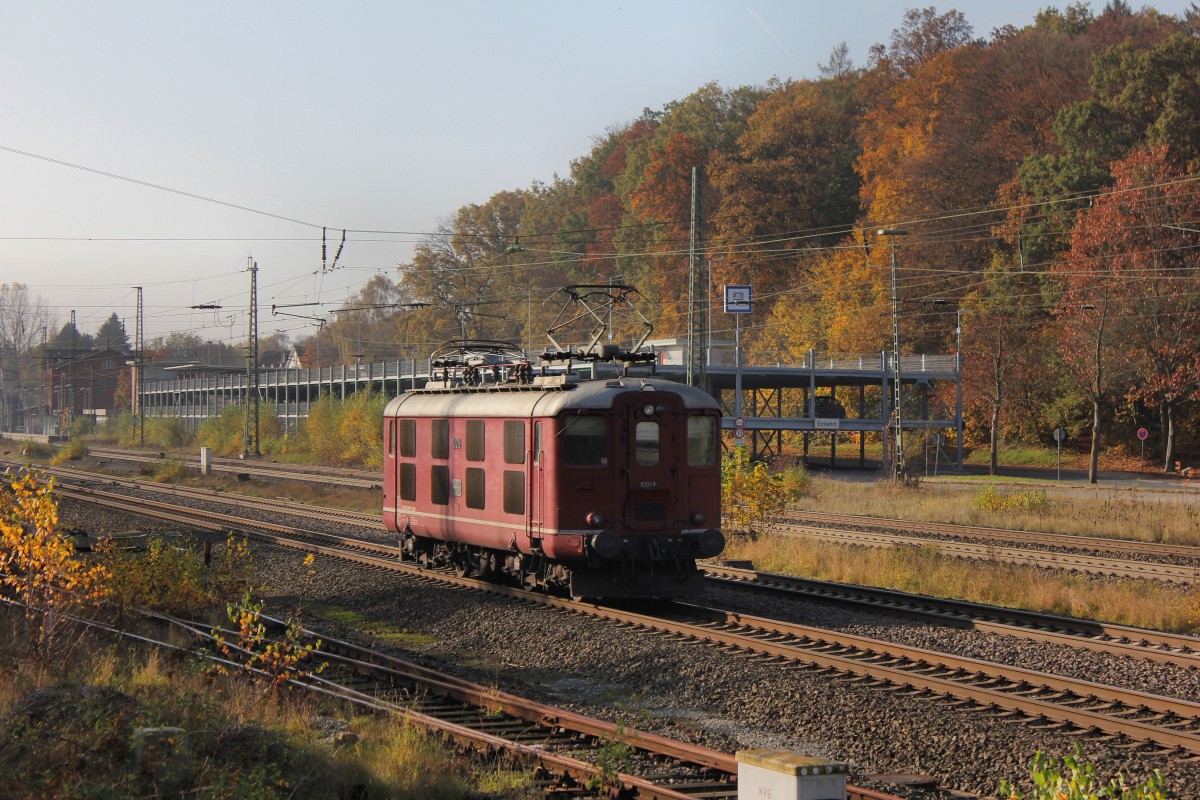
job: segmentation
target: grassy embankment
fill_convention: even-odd
[[[352,787],[363,786],[370,798],[427,798],[532,797],[524,776],[498,768],[475,772],[446,746],[406,722],[356,714],[349,709],[296,696],[279,700],[251,681],[215,678],[201,663],[79,638],[70,656],[49,664],[23,658],[19,637],[12,632],[10,615],[3,614],[0,647],[7,668],[0,674],[0,711],[5,723],[0,748],[6,774],[0,780],[0,795],[8,797],[68,798],[105,797],[285,798],[289,797],[334,798],[354,796]],[[185,732],[151,740],[140,757],[136,753],[139,729],[181,728]]]
[[[1197,596],[1196,587],[1172,587],[1149,581],[1067,575],[1002,563],[973,563],[941,556],[934,547],[878,549],[834,545],[767,532],[755,537],[733,536],[723,558],[751,560],[758,569],[839,582],[874,586],[1178,632],[1197,632]],[[1135,488],[1125,496],[1103,493],[1079,497],[1060,497],[1034,490],[1036,510],[982,510],[976,500],[985,492],[1002,497],[1019,493],[988,481],[975,492],[926,484],[917,488],[902,488],[886,482],[856,483],[815,478],[808,493],[794,502],[796,508],[844,513],[1183,544],[1200,546],[1200,505],[1159,497],[1149,500]]]
[[[290,668],[315,672],[321,653],[263,638],[257,623],[262,601],[250,550],[234,536],[214,548],[210,562],[185,541],[152,538],[143,551],[100,547],[84,560],[75,555],[70,539],[58,535],[58,504],[50,490],[18,475],[0,493],[0,546],[9,557],[0,562],[0,580],[5,596],[26,606],[0,605],[0,733],[0,796],[51,798],[150,797],[259,798],[369,796],[373,798],[526,798],[536,796],[526,774],[459,760],[452,749],[400,719],[364,715],[347,705],[292,689],[278,679]],[[258,656],[259,678],[221,667],[195,653],[193,642],[177,641],[178,650],[163,650],[81,629],[71,615],[89,615],[104,623],[129,626],[132,606],[154,608],[242,632],[225,634],[230,643]],[[311,559],[295,578],[304,587],[315,575]],[[24,576],[36,572],[41,580],[30,583]]]

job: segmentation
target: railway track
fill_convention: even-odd
[[[1113,578],[1139,578],[1151,581],[1189,585],[1200,583],[1200,548],[1194,548],[1199,556],[1190,564],[1166,563],[1162,561],[1130,560],[1126,558],[1107,558],[1067,551],[1050,551],[1003,546],[1000,540],[982,541],[958,541],[915,534],[908,535],[878,530],[853,530],[786,523],[781,523],[780,530],[786,535],[861,547],[936,547],[938,552],[953,558],[1042,567],[1049,570],[1063,570]]]
[[[799,596],[874,609],[894,615],[983,631],[1181,666],[1200,668],[1200,638],[1041,613],[917,595],[888,590],[831,583],[714,564],[701,564],[706,576],[716,584],[784,596]],[[311,519],[350,525],[381,534],[385,532],[376,515],[358,512],[305,505],[298,509],[295,501],[237,495],[204,489],[165,485],[128,478],[117,478],[80,470],[56,468],[53,473],[61,479],[155,493],[179,499],[226,503],[242,510],[305,516]],[[385,555],[395,553],[390,545],[384,544],[375,551]],[[229,516],[230,525],[242,518]]]
[[[256,459],[248,460],[220,457],[214,457],[210,468],[216,472],[278,480],[290,480],[328,485],[336,483],[339,487],[373,490],[381,488],[381,475],[379,470],[338,468],[315,465],[284,464],[264,462]],[[101,460],[116,460],[140,463],[160,463],[167,459],[166,452],[150,453],[143,450],[132,450],[112,448],[90,448],[89,455]],[[177,460],[192,469],[200,469],[199,457],[172,455],[172,460]]]
[[[575,602],[443,573],[433,573],[396,560],[394,547],[333,535],[255,521],[238,520],[236,516],[180,509],[177,505],[152,501],[146,506],[143,501],[90,488],[63,487],[65,494],[134,513],[147,513],[182,524],[222,530],[234,528],[269,543],[394,570],[399,570],[577,614],[581,614],[695,643],[778,660],[783,667],[822,671],[836,678],[927,701],[946,702],[957,708],[1073,735],[1080,735],[1192,757],[1200,756],[1200,704],[936,652],[682,603],[665,607],[663,613],[650,615],[617,607]]]
[[[790,513],[782,526],[786,534],[849,545],[882,548],[905,547],[934,547],[947,556],[981,562],[1001,562],[1108,577],[1133,578],[1190,586],[1200,584],[1200,547],[1129,540],[1045,533],[804,511]],[[216,471],[271,480],[289,480],[372,490],[380,488],[381,483],[378,471],[293,464],[273,464],[229,458],[216,458],[213,467]],[[115,448],[91,449],[96,458],[151,463],[163,460],[166,454]],[[187,466],[199,468],[199,458],[183,458]]]
[[[1036,547],[1058,548],[1127,556],[1144,556],[1162,560],[1174,558],[1200,566],[1200,547],[1135,540],[1060,534],[945,523],[921,522],[889,518],[807,511],[791,511],[783,518],[790,524],[802,524],[862,528],[919,534],[925,536],[939,535],[954,539],[980,540],[1005,545],[1024,544]]]
[[[583,786],[622,787],[624,797],[652,800],[731,800],[737,797],[737,761],[733,755],[618,725],[486,687],[313,631],[302,631],[304,643],[322,642],[311,660],[324,666],[318,675],[315,669],[294,669],[288,685],[340,700],[370,711],[398,716],[445,737],[487,759],[501,752],[540,777],[545,789],[577,797]],[[250,653],[237,647],[238,632],[214,629],[209,625],[151,612],[140,615],[160,632],[168,628],[182,632],[201,646],[187,650],[231,667],[243,666]],[[78,618],[78,623],[158,647],[179,651],[177,644]],[[860,790],[851,795],[858,800],[899,800],[884,793]],[[280,634],[287,625],[282,621],[260,616],[270,634]],[[222,635],[230,656],[217,655],[216,634]]]
[[[891,615],[983,631],[1180,666],[1200,668],[1200,638],[1082,619],[912,594],[890,590],[819,581],[729,566],[701,564],[707,578],[717,583],[769,593],[804,597],[871,608]]]

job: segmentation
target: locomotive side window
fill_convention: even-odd
[[[525,464],[525,432],[524,423],[519,420],[512,420],[504,422],[504,462],[510,464]]]
[[[387,456],[394,459],[396,451],[397,424],[395,420],[389,420],[387,423],[387,434],[386,438]]]
[[[465,498],[467,507],[475,509],[485,509],[485,474],[483,468],[466,468],[465,473]]]
[[[486,454],[484,420],[473,420],[466,421],[466,457],[467,461],[479,462],[484,461]],[[483,506],[473,506],[481,508]]]
[[[689,466],[711,466],[717,463],[719,446],[717,431],[717,421],[715,417],[709,416],[693,416],[688,419],[688,442],[687,449]]]
[[[402,419],[399,423],[399,437],[400,457],[416,457],[416,421],[413,419]]]
[[[635,435],[635,447],[637,464],[644,466],[652,466],[659,464],[660,447],[659,438],[659,423],[651,421],[641,421],[636,424]]]
[[[506,470],[503,474],[503,489],[504,493],[503,504],[504,513],[515,514],[525,514],[525,474],[521,471],[512,471]]]
[[[449,505],[450,487],[449,467],[445,465],[433,465],[430,472],[431,479],[430,484],[430,503],[438,505]]]
[[[401,500],[415,501],[417,493],[416,484],[416,464],[409,462],[403,462],[400,464],[399,483],[399,491]]]
[[[607,445],[607,424],[605,418],[597,416],[580,416],[568,418],[565,422],[561,434],[563,463],[572,466],[598,466],[606,463]]]
[[[538,420],[534,425],[533,460],[533,464],[541,465],[542,447],[542,423]]]
[[[444,419],[436,419],[431,421],[431,457],[441,459],[449,459],[449,421]]]

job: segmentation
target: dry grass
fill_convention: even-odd
[[[1006,490],[1003,481],[968,481],[953,488],[927,483],[916,489],[900,487],[889,482],[855,483],[819,478],[814,483],[813,493],[797,502],[795,507],[807,510],[984,526],[1075,535],[1200,546],[1200,504],[1186,497],[1177,499],[1135,488],[1083,497],[1045,485],[1050,502],[1045,509],[1037,513],[1014,511],[987,512],[971,506],[974,494],[988,486],[995,486],[1001,493],[1021,491],[1022,486]]]
[[[23,660],[12,639],[0,633],[0,653],[9,667],[0,672],[0,714],[11,721],[0,737],[0,754],[7,771],[0,779],[0,796],[24,785],[33,797],[75,798],[80,780],[86,779],[97,796],[178,796],[202,785],[207,796],[252,797],[336,797],[349,786],[363,785],[371,798],[444,798],[451,800],[479,795],[481,789],[498,798],[531,798],[539,795],[526,777],[493,765],[475,771],[439,740],[400,719],[348,715],[345,705],[291,694],[282,701],[264,692],[262,686],[239,677],[219,678],[197,661],[95,642],[82,657],[65,660],[49,668]],[[134,727],[178,726],[186,730],[193,759],[168,787],[145,769],[134,772],[128,749]],[[35,690],[50,690],[70,699],[82,684],[105,688],[130,699],[132,706],[88,704],[60,705],[52,722],[30,724],[18,711]],[[241,731],[236,748],[221,744],[230,733]],[[0,625],[10,632],[11,615],[0,614]]]
[[[751,560],[759,570],[1079,617],[1176,632],[1196,632],[1200,602],[1195,588],[1186,589],[1145,581],[1063,576],[1043,570],[1000,563],[980,564],[942,556],[935,547],[892,549],[859,548],[775,535],[750,540],[734,538],[724,555],[728,559]],[[991,486],[1002,494],[1026,487],[1004,488],[1004,484],[974,482],[955,488],[926,484],[918,488],[896,486],[888,482],[854,483],[823,478],[814,481],[813,493],[797,501],[796,508],[818,511],[1179,544],[1200,545],[1200,506],[1179,498],[1130,490],[1126,496],[1104,493],[1069,495],[1050,490],[1049,501],[1040,511],[983,511],[971,502],[979,490]]]
[[[735,536],[723,555],[724,559],[753,561],[756,569],[848,584],[888,588],[911,593],[950,598],[1176,632],[1196,632],[1197,626],[1193,614],[1195,592],[1146,581],[1097,579],[1074,576],[1058,576],[1042,570],[997,562],[978,564],[942,556],[933,548],[875,549],[832,544],[783,535],[762,535],[753,541]]]

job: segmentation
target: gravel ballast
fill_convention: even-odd
[[[384,649],[477,682],[639,728],[729,751],[756,748],[785,748],[849,763],[853,782],[907,796],[937,796],[869,779],[879,773],[916,773],[934,776],[944,790],[993,795],[1001,780],[1026,777],[1030,760],[1038,749],[1059,756],[1071,753],[1077,740],[1102,777],[1123,773],[1130,783],[1140,783],[1155,767],[1162,770],[1175,797],[1199,797],[1200,765],[994,719],[984,713],[954,710],[945,703],[904,697],[782,665],[642,632],[633,632],[605,622],[338,561],[319,558],[315,578],[307,592],[310,607],[349,610],[370,622]],[[972,631],[921,624],[818,602],[757,597],[747,592],[714,589],[702,602],[759,615],[1161,694],[1197,699],[1200,679],[1196,671]],[[292,603],[303,554],[255,546],[255,565],[258,578],[281,596],[267,612],[282,613]],[[139,525],[121,515],[64,501],[64,524],[120,532]],[[311,616],[307,626],[329,635],[361,642],[368,638],[363,632]]]

